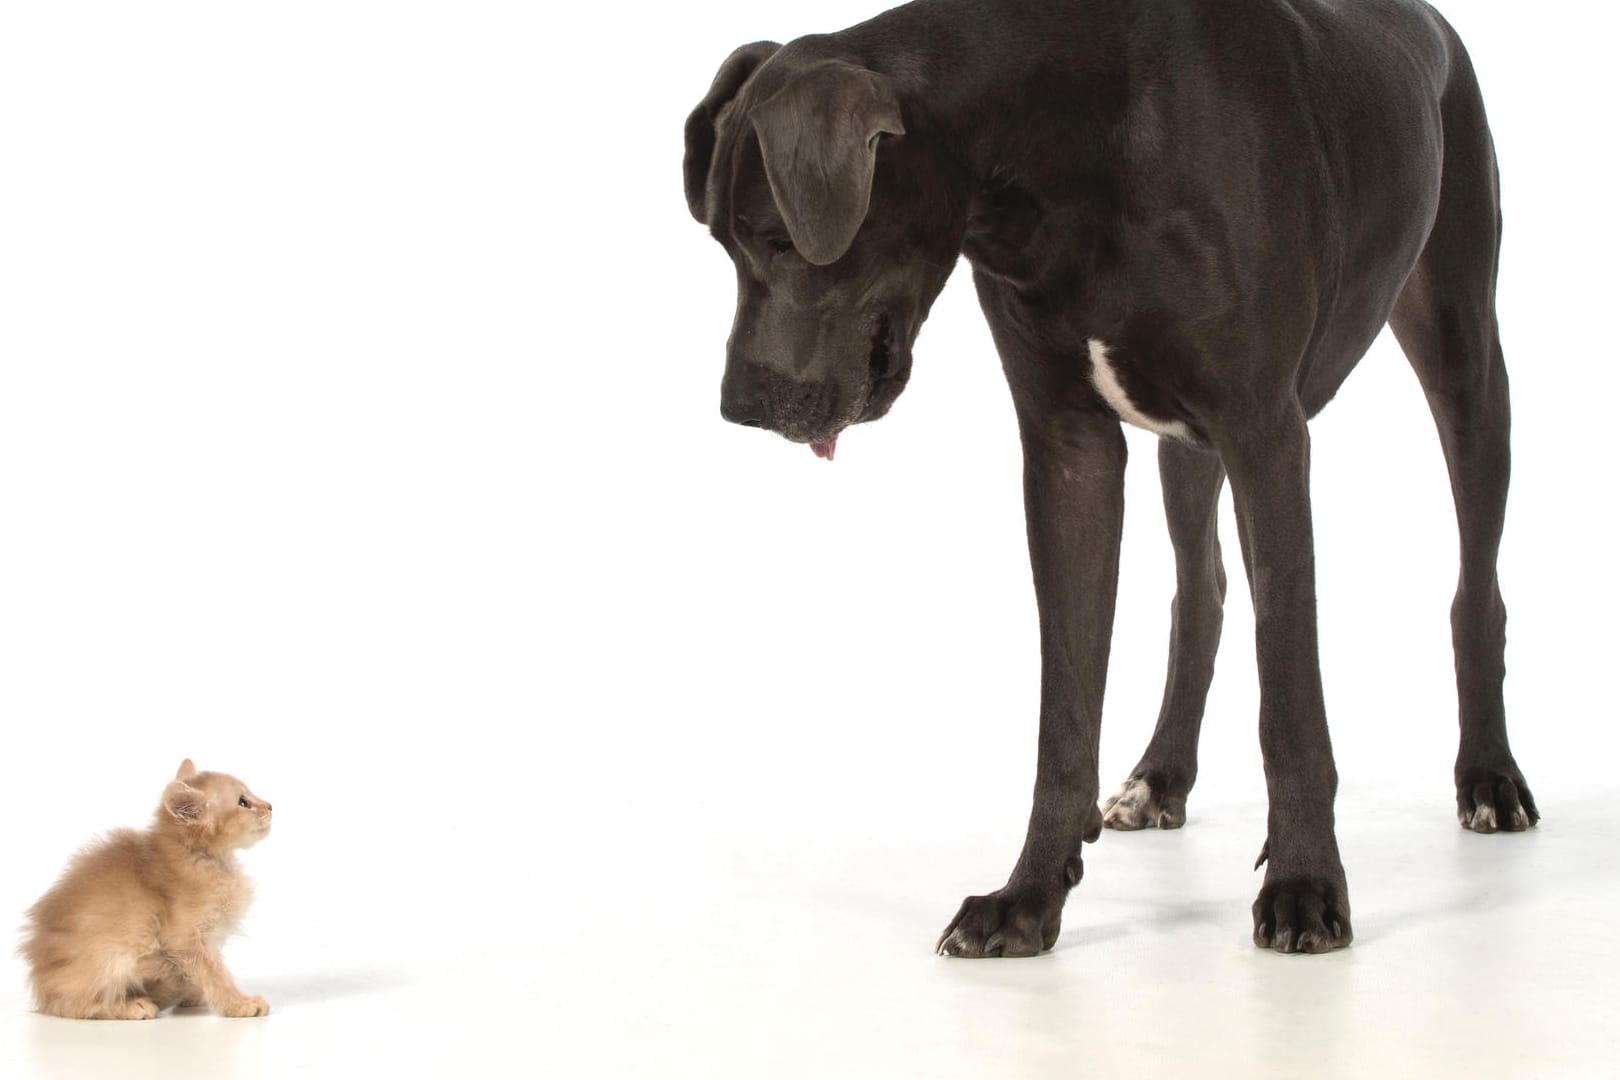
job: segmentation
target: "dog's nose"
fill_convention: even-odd
[[[766,419],[765,403],[760,379],[744,365],[733,365],[722,380],[720,413],[726,421],[749,427],[763,427]]]
[[[741,403],[722,399],[721,414],[726,421],[748,427],[761,428],[764,422],[763,411],[756,402],[750,403]]]

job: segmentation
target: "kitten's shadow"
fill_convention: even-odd
[[[410,985],[413,980],[402,971],[363,970],[324,972],[309,975],[253,980],[250,992],[263,996],[275,1007],[283,1003],[289,1006],[320,1004],[342,999],[384,993]]]

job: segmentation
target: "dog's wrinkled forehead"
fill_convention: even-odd
[[[828,266],[840,260],[850,249],[869,212],[880,137],[905,134],[899,101],[888,79],[847,59],[829,56],[823,43],[803,38],[783,47],[763,42],[736,49],[722,66],[705,98],[687,120],[687,152],[683,168],[690,212],[723,242],[736,230],[734,199],[767,190],[795,253],[812,266]],[[756,212],[772,208],[762,198]]]
[[[717,150],[716,163],[709,180],[708,201],[711,233],[720,238],[731,238],[739,218],[746,228],[759,228],[774,220],[779,221],[780,215],[766,179],[760,147],[751,126],[745,122],[730,130]]]

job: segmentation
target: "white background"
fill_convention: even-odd
[[[870,2],[600,6],[319,2],[268,5],[12,3],[0,16],[0,819],[6,822],[0,914],[17,922],[74,848],[102,828],[142,823],[181,757],[238,774],[277,807],[276,833],[245,860],[261,885],[248,936],[227,952],[245,989],[270,996],[276,1014],[255,1024],[186,1016],[138,1026],[69,1024],[28,1015],[20,964],[0,964],[0,1073],[159,1072],[184,1059],[224,1074],[493,1066],[557,1073],[987,1075],[1073,1060],[1170,1061],[1177,1024],[1245,1071],[1290,1060],[1261,1031],[1314,1046],[1320,1017],[1270,1015],[1307,993],[1373,1010],[1399,973],[1464,971],[1380,1040],[1359,1020],[1337,1032],[1346,1055],[1463,1054],[1477,1075],[1516,1067],[1507,1002],[1534,1000],[1572,1031],[1528,1044],[1535,1053],[1607,1052],[1616,928],[1613,498],[1614,286],[1612,12],[1605,4],[1454,1],[1445,10],[1472,49],[1497,139],[1506,223],[1499,305],[1515,415],[1513,485],[1500,571],[1510,613],[1507,698],[1513,744],[1547,821],[1532,837],[1462,837],[1451,814],[1455,710],[1447,613],[1456,573],[1455,527],[1440,449],[1413,375],[1386,335],[1312,431],[1322,650],[1359,944],[1342,957],[1265,965],[1246,941],[1263,816],[1250,610],[1228,512],[1222,526],[1232,590],[1188,828],[1176,836],[1105,837],[1069,907],[1059,952],[1024,965],[935,962],[928,949],[963,894],[1000,885],[1019,848],[1033,774],[1038,658],[1012,410],[965,271],[953,278],[918,343],[912,384],[888,419],[845,435],[836,461],[718,419],[718,387],[735,289],[729,260],[688,215],[680,189],[681,124],[735,44],[845,26],[876,11]],[[1103,742],[1105,789],[1136,762],[1158,709],[1173,582],[1150,436],[1132,432],[1125,549]],[[1120,997],[1124,962],[1197,990],[1188,999]],[[1466,969],[1483,942],[1528,942],[1525,967]],[[1090,995],[1106,991],[1114,1023],[1160,1031],[1147,1043],[1110,1029]],[[1447,937],[1448,910],[1475,916]]]

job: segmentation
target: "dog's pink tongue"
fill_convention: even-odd
[[[829,440],[811,443],[811,447],[817,458],[833,461],[838,437],[835,433]]]

